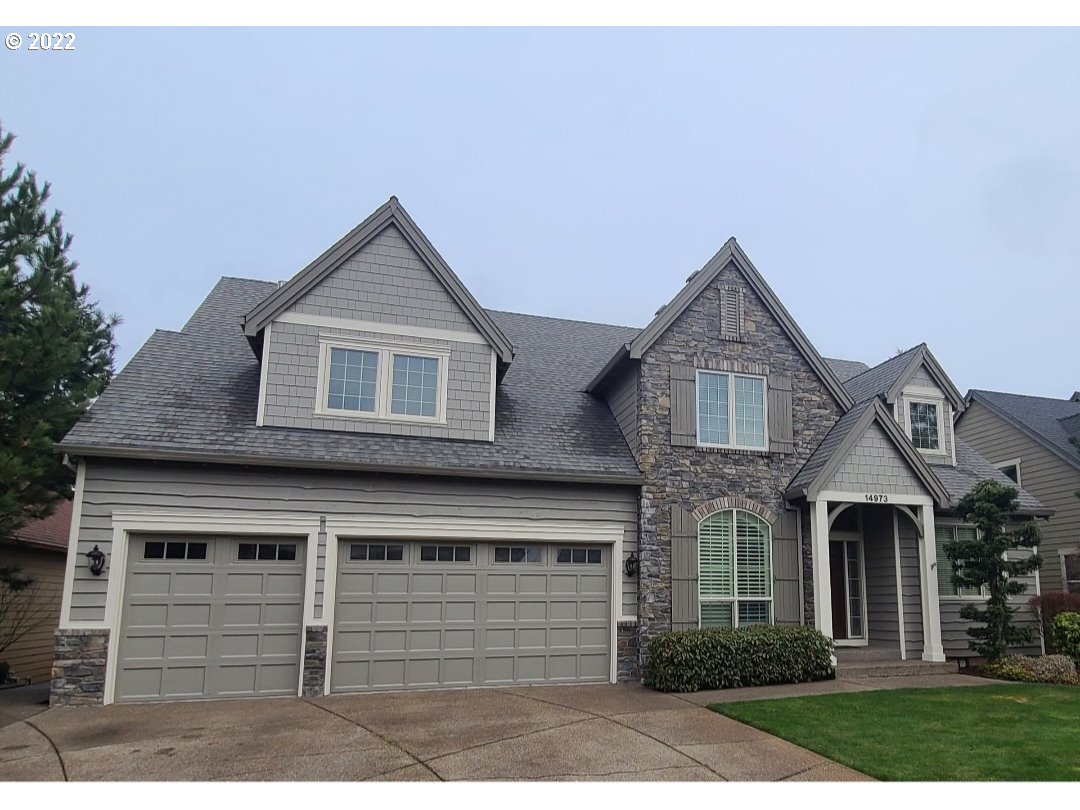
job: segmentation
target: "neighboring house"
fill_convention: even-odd
[[[51,516],[32,521],[16,532],[14,541],[0,543],[0,567],[14,567],[32,579],[32,584],[15,598],[20,601],[29,600],[27,619],[33,628],[0,654],[0,660],[9,663],[13,675],[18,681],[37,683],[50,680],[54,654],[54,636],[59,622],[64,581],[65,562],[72,516],[72,502],[62,499]]]
[[[1056,399],[971,389],[966,398],[968,405],[957,425],[958,434],[1011,479],[1056,512],[1042,530],[1042,540],[1039,550],[1043,560],[1040,573],[1042,591],[1080,591],[1080,471],[1080,448],[1070,440],[1080,440],[1080,391],[1068,399]]]
[[[884,646],[900,656],[937,661],[967,652],[957,600],[936,557],[937,541],[966,530],[950,516],[950,506],[981,477],[1006,478],[952,434],[952,417],[965,402],[924,345],[875,367],[822,358],[732,238],[643,329],[483,310],[394,197],[287,283],[222,278],[180,332],[156,331],[59,447],[77,461],[76,536],[69,558],[53,702],[100,702],[637,679],[648,639],[673,628],[760,623],[811,624],[843,644]],[[97,545],[108,557],[102,576],[92,576],[85,557]],[[1024,511],[1043,515],[1043,506],[1024,492]]]

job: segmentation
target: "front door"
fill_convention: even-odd
[[[830,542],[830,567],[832,618],[833,639],[844,640],[849,639],[848,630],[847,603],[845,584],[845,574],[844,545],[839,542]]]

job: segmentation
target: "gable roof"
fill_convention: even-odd
[[[846,383],[846,381],[869,369],[868,364],[858,361],[823,357],[824,360],[830,367],[841,381]]]
[[[924,366],[949,400],[957,412],[963,411],[966,406],[965,400],[924,342],[915,346],[847,380],[844,384],[854,400],[860,402],[873,397],[880,397],[889,403],[894,402],[908,381],[920,366]]]
[[[61,499],[52,514],[47,517],[30,521],[14,533],[15,539],[20,542],[46,549],[64,551],[68,548],[69,533],[72,516],[72,501],[65,499]]]
[[[58,446],[72,455],[377,471],[401,473],[636,484],[643,478],[607,403],[584,392],[585,383],[610,354],[639,330],[621,327],[491,311],[484,313],[517,346],[517,355],[497,389],[495,442],[256,426],[260,367],[237,323],[277,288],[270,282],[223,277],[180,332],[156,331]]]
[[[596,377],[589,383],[588,390],[593,391],[600,387],[608,373],[627,359],[639,359],[729,264],[734,264],[809,364],[843,408],[848,409],[855,403],[834,371],[819,354],[732,236],[717,253],[699,270],[690,276],[684,286],[669,303],[659,309],[650,323],[616,352]]]
[[[1057,399],[973,389],[966,394],[968,401],[979,402],[995,414],[1024,433],[1075,468],[1080,469],[1080,451],[1069,439],[1080,432],[1080,401]]]
[[[316,286],[339,266],[341,262],[372,240],[387,227],[394,224],[477,329],[495,350],[501,364],[508,365],[513,359],[513,346],[487,311],[482,308],[393,195],[389,200],[292,278],[256,303],[243,318],[244,333],[250,338],[257,336],[270,322]]]
[[[1018,500],[1020,513],[1035,516],[1049,516],[1054,514],[1054,510],[1045,506],[1031,493],[1020,487],[964,441],[955,436],[956,465],[934,465],[933,469],[950,494],[950,501],[953,506],[978,482],[989,479],[1018,490]]]
[[[876,421],[940,507],[949,506],[950,494],[930,466],[912,445],[880,401],[876,398],[870,398],[854,406],[839,419],[793,479],[785,494],[785,498],[814,497],[826,485],[869,427]]]

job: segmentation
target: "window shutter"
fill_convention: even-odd
[[[790,454],[794,452],[792,405],[792,376],[785,374],[769,374],[768,379],[768,424],[770,452]]]
[[[697,523],[689,512],[677,504],[671,506],[671,554],[672,576],[672,630],[697,628],[699,622],[697,536]]]
[[[725,340],[741,340],[742,305],[741,292],[738,287],[720,287],[720,337]]]
[[[774,622],[778,624],[801,624],[803,620],[802,600],[800,590],[801,546],[798,534],[798,512],[785,510],[774,525],[772,542],[773,554],[773,596]]]
[[[696,376],[693,366],[672,365],[670,371],[670,398],[671,444],[675,446],[697,446],[697,437]]]

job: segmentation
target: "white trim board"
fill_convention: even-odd
[[[264,422],[266,393],[270,360],[271,340],[271,328],[272,324],[267,324],[264,332],[261,357],[260,382],[256,418],[256,426],[262,426]]]
[[[481,334],[410,325],[406,325],[291,312],[286,312],[276,317],[273,322],[279,322],[297,325],[313,326],[379,334],[386,334],[412,338],[421,338],[441,340],[450,342],[491,345]]]
[[[845,501],[858,504],[867,503],[882,504],[886,505],[897,504],[927,506],[933,507],[934,501],[930,495],[915,495],[894,493],[886,491],[868,493],[864,491],[860,492],[829,490],[824,490],[813,500],[818,502],[833,501]],[[888,497],[888,502],[866,501],[866,494],[880,494]]]

